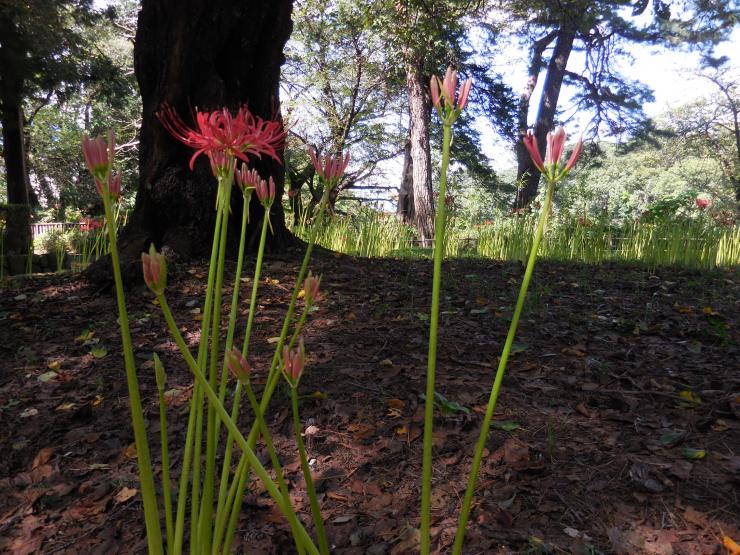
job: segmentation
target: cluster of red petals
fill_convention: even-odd
[[[350,160],[350,155],[348,151],[343,157],[341,152],[336,156],[328,156],[323,157],[319,156],[314,148],[309,147],[308,151],[313,165],[318,175],[327,183],[332,185],[336,184],[345,172]]]
[[[80,230],[84,232],[91,231],[100,228],[103,224],[102,220],[98,219],[86,218],[80,221]]]
[[[248,162],[247,154],[251,154],[260,157],[265,154],[280,162],[277,151],[282,147],[286,133],[281,122],[265,120],[255,116],[245,107],[240,108],[235,116],[226,108],[211,112],[196,111],[196,129],[188,127],[171,106],[165,104],[157,115],[167,131],[184,144],[196,150],[190,161],[190,166],[192,170],[196,157],[205,153],[213,160],[217,153],[227,154]]]
[[[695,203],[698,208],[702,210],[703,210],[709,207],[710,203],[711,202],[707,199],[700,198],[696,198]]]
[[[463,110],[467,102],[473,82],[470,77],[461,85],[456,104],[455,99],[458,82],[458,73],[449,67],[443,80],[436,76],[432,76],[430,86],[433,107],[438,110],[440,117],[444,119],[444,114],[448,112],[455,117]]]

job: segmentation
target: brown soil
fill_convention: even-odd
[[[637,267],[564,265],[542,262],[537,268],[496,413],[480,476],[464,553],[721,554],[724,535],[740,542],[740,371],[740,280],[735,272],[707,274],[671,269],[652,271]],[[138,485],[114,297],[69,274],[33,277],[4,283],[0,300],[0,551],[10,553],[142,553],[146,551]],[[365,260],[323,254],[312,262],[314,273],[322,273],[325,298],[304,332],[309,362],[301,387],[308,454],[315,462],[317,487],[334,554],[418,553],[415,530],[418,526],[421,440],[431,274],[430,261]],[[452,404],[436,415],[432,544],[439,553],[449,552],[475,440],[523,270],[519,265],[457,259],[445,266],[437,388]],[[191,380],[148,290],[128,291],[129,313],[154,456],[159,464],[158,406],[150,353],[158,352],[168,370],[170,447],[174,480],[178,479]],[[270,259],[264,269],[251,359],[258,376],[271,357],[269,338],[277,336],[297,270],[296,255]],[[291,553],[290,532],[262,488],[255,484],[246,498],[237,538],[238,553]],[[267,417],[302,518],[309,524],[310,514],[291,433],[288,395],[278,388]],[[187,338],[195,344],[206,269],[198,264],[174,270],[167,296]]]

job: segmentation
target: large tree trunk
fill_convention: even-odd
[[[413,224],[415,217],[413,189],[413,162],[411,156],[411,145],[410,138],[408,138],[404,148],[404,161],[399,192],[397,207],[397,215],[402,222],[409,225]]]
[[[422,245],[426,246],[434,238],[434,211],[432,198],[430,135],[429,131],[431,108],[431,100],[429,88],[424,82],[420,63],[409,63],[407,67],[407,84],[409,99],[410,129],[410,153],[412,162],[414,219]]]
[[[26,50],[15,19],[18,15],[13,9],[0,10],[0,77],[0,122],[2,126],[3,150],[7,190],[7,203],[12,206],[7,210],[5,230],[4,249],[5,254],[24,255],[28,253],[31,242],[29,192],[29,185],[23,128],[24,118],[22,105],[24,80],[23,69],[24,65],[29,63],[25,55]]]
[[[7,213],[4,249],[5,253],[11,255],[24,255],[28,253],[32,239],[31,235],[30,220],[29,186],[23,135],[23,112],[19,102],[15,101],[11,98],[3,98],[1,102],[3,149],[7,188],[7,202],[10,206]]]
[[[558,30],[552,55],[548,64],[543,90],[538,109],[534,132],[541,153],[544,158],[546,146],[546,135],[552,129],[560,92],[568,60],[573,47],[575,36],[575,29],[569,24],[563,26]],[[517,145],[516,153],[518,161],[517,182],[522,184],[517,193],[514,208],[518,209],[527,206],[537,195],[540,173],[534,164],[520,141]],[[525,121],[524,129],[521,128],[521,108],[520,111],[520,133],[526,133],[526,111],[524,115]],[[532,78],[533,62],[530,66],[530,82]],[[536,47],[533,51],[533,60],[537,53]],[[529,104],[529,96],[527,96],[527,109]],[[532,84],[529,95],[534,88]],[[539,53],[541,59],[542,49]]]
[[[254,115],[269,119],[279,118],[279,84],[280,68],[284,61],[283,48],[292,30],[292,0],[223,0],[216,2],[209,0],[143,0],[139,15],[134,56],[135,70],[142,97],[143,110],[140,137],[140,179],[134,212],[122,234],[120,244],[125,273],[137,277],[140,273],[138,258],[151,241],[159,247],[166,245],[179,256],[186,258],[203,256],[210,250],[214,223],[216,186],[206,156],[200,157],[192,172],[187,163],[194,152],[170,136],[155,115],[164,103],[168,103],[192,126],[194,109],[211,110],[226,106],[233,110],[246,103]],[[277,186],[277,199],[271,211],[273,233],[268,241],[271,249],[281,249],[294,241],[285,225],[282,198],[285,168],[266,156],[252,164],[265,179],[272,174]],[[250,210],[249,245],[254,247],[263,210],[254,195]],[[231,236],[238,240],[242,201],[236,190],[232,199]]]

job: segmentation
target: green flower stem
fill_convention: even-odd
[[[317,500],[315,488],[309,467],[302,435],[302,429],[299,412],[298,402],[297,387],[291,387],[291,397],[295,438],[298,447],[302,470],[306,484],[306,487],[309,498],[315,528],[319,543],[319,548],[322,555],[329,555],[329,549],[320,508]]]
[[[308,306],[303,311],[292,336],[288,344],[288,350],[294,346],[296,340],[306,321],[308,312]],[[272,391],[282,376],[280,371],[274,373],[266,385],[266,389]],[[235,407],[232,411],[232,419],[235,419],[234,415],[234,411],[238,409],[238,402],[241,389],[237,384],[235,395]],[[238,495],[243,497],[246,480],[241,478],[237,481],[241,484]],[[235,526],[238,513],[238,507],[230,518],[230,522]],[[237,468],[246,468],[247,473],[250,467],[243,465],[244,461],[244,454],[241,459]],[[232,490],[230,487],[228,498],[233,499],[236,493],[232,494]],[[234,478],[234,482],[232,482],[232,489],[237,479],[237,473]],[[226,507],[230,506],[227,500]],[[241,498],[237,496],[236,499]],[[262,412],[259,413],[263,416]]]
[[[201,466],[201,456],[203,425],[203,393],[200,386],[196,381],[193,392],[194,406],[196,412],[195,423],[195,439],[193,453],[193,479],[191,492],[190,551],[191,555],[197,555],[198,539],[198,533]],[[216,277],[216,265],[220,243],[219,238],[223,211],[218,210],[216,216],[206,292],[197,361],[199,368],[205,371],[206,360],[208,349],[214,286]],[[217,195],[220,195],[220,187]]]
[[[247,357],[249,343],[256,305],[256,300],[262,265],[270,211],[266,210],[263,222],[254,274],[246,332],[241,356]],[[226,501],[226,490],[229,482],[228,478],[231,467],[231,462],[233,447],[233,438],[228,435],[222,468],[217,507],[217,515],[222,515],[224,508],[230,506]],[[237,422],[241,398],[241,388],[238,382],[232,403],[231,418]],[[242,241],[245,236],[245,228],[242,227]],[[240,264],[243,257],[243,253],[240,246]],[[237,273],[237,281],[240,277],[240,272],[238,268]],[[220,394],[220,398],[223,402],[224,396]]]
[[[250,385],[247,383],[245,387],[250,404],[260,427],[260,432],[264,440],[270,456],[272,467],[275,473],[278,487],[286,501],[290,504],[290,499],[287,487],[283,474],[279,459],[276,452],[268,429],[264,420],[259,412],[259,404]],[[221,543],[228,516],[218,511],[213,546],[212,555],[218,555],[218,548]],[[298,531],[291,528],[298,552],[301,554],[305,553]],[[226,500],[226,506],[232,506],[237,487],[231,487],[228,496]],[[238,467],[243,471],[247,459],[242,459]],[[236,486],[238,479],[232,483],[232,486]],[[237,473],[236,477],[240,477],[240,473]]]
[[[164,395],[164,388],[158,388],[160,427],[160,433],[162,468],[162,486],[166,526],[167,554],[172,555],[173,549],[174,532],[171,493],[171,485],[169,467],[168,438],[167,427],[166,402]]]
[[[249,311],[244,339],[242,349],[242,355],[246,358],[248,354],[249,347],[256,306],[256,300],[259,284],[266,240],[267,231],[269,224],[269,210],[266,209],[264,215],[254,274],[250,302]]]
[[[298,520],[290,503],[284,499],[276,484],[272,480],[248,443],[224,407],[219,401],[217,393],[211,387],[208,381],[197,365],[177,327],[171,311],[163,296],[159,296],[161,307],[171,333],[179,349],[196,380],[201,386],[211,404],[222,420],[226,428],[230,431],[239,447],[246,456],[249,463],[265,487],[268,493],[274,500],[292,528],[298,531],[300,538],[310,555],[319,555],[319,551],[313,543],[310,537]]]
[[[423,455],[420,539],[420,553],[426,555],[430,553],[431,490],[432,472],[432,441],[435,380],[439,315],[439,304],[441,283],[442,261],[444,256],[446,208],[445,200],[446,196],[446,177],[450,155],[450,145],[452,138],[452,129],[451,124],[445,122],[443,134],[443,151],[435,228],[434,268],[433,277],[428,356],[423,443]]]
[[[175,523],[174,545],[172,555],[181,555],[184,530],[184,521],[187,496],[186,492],[188,484],[194,437],[194,427],[196,416],[196,411],[194,407],[195,399],[193,395],[190,402],[187,430],[183,458],[183,465],[178,490],[178,499]]]
[[[462,507],[460,513],[459,521],[453,548],[453,555],[459,555],[462,550],[465,533],[477,480],[480,465],[501,385],[516,332],[536,260],[539,247],[550,212],[555,182],[549,181],[543,208],[539,218],[525,272],[504,346],[493,384],[476,448]]]
[[[260,404],[260,414],[265,414],[275,388],[281,375],[278,365],[282,348],[284,344],[293,315],[298,296],[307,272],[309,260],[317,238],[318,230],[315,225],[312,227],[307,247],[280,334],[278,343],[275,350],[266,382],[266,386]],[[233,538],[233,533],[236,527],[236,521],[243,497],[243,492],[246,485],[246,475],[249,470],[249,465],[245,465],[245,470],[240,479],[239,492],[235,499],[225,541],[225,552],[229,552]],[[316,221],[320,221],[327,206],[329,190],[326,186],[318,209]],[[248,438],[248,444],[253,450],[258,434],[258,426],[256,422],[252,425]]]
[[[249,215],[248,211],[249,197],[243,195],[243,202],[241,228],[236,271],[235,276],[230,311],[229,315],[225,348],[226,353],[232,348],[236,325],[236,319],[240,292],[241,278],[246,240],[246,231]],[[226,363],[226,357],[224,357],[219,388],[219,398],[223,404],[227,387],[228,367]],[[216,436],[218,437],[220,421],[217,421]]]
[[[109,223],[108,228],[110,247],[111,262],[113,269],[126,375],[136,448],[141,490],[143,500],[148,549],[150,555],[163,554],[163,547],[153,474],[145,424],[139,391],[138,382],[126,308],[117,247],[116,227],[111,224],[113,217],[109,193],[103,194],[105,217]]]
[[[209,370],[209,383],[212,390],[217,390],[219,345],[221,317],[221,305],[226,245],[230,207],[231,189],[233,181],[233,173],[228,177],[220,180],[219,186],[222,196],[222,216],[216,280],[213,296],[213,316],[211,328],[211,350]],[[216,416],[210,400],[208,406],[207,432],[206,439],[206,466],[199,518],[199,531],[200,553],[206,553],[210,550],[213,528],[213,521],[216,453],[217,449]]]

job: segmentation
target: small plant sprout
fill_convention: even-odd
[[[452,138],[452,126],[465,106],[473,82],[469,78],[460,89],[456,104],[455,97],[457,90],[457,72],[449,68],[443,81],[433,75],[431,83],[433,104],[443,124],[442,160],[440,174],[439,199],[435,221],[434,264],[428,350],[428,359],[426,383],[422,464],[422,482],[420,532],[420,550],[423,555],[428,555],[430,550],[431,496],[433,420],[435,392],[434,392],[437,351],[437,340],[439,321],[439,308],[442,268],[445,247],[446,211],[446,188]]]
[[[548,133],[547,139],[548,145],[544,163],[538,151],[536,139],[530,134],[524,139],[524,143],[534,162],[547,180],[546,196],[540,213],[523,279],[506,339],[492,386],[470,472],[466,491],[460,513],[459,521],[452,553],[458,555],[462,552],[464,537],[481,462],[497,400],[525,301],[528,288],[536,261],[539,248],[551,209],[553,193],[557,184],[565,178],[577,161],[583,149],[582,138],[578,140],[566,165],[561,165],[560,159],[564,150],[566,136],[563,127],[552,133]]]

